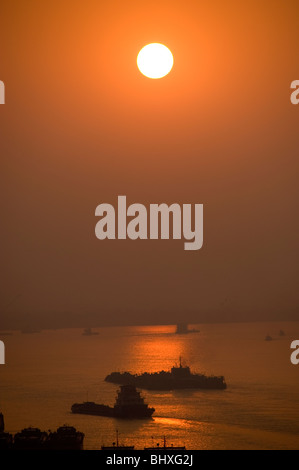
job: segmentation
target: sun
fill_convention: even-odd
[[[137,64],[138,68],[142,74],[149,78],[154,79],[158,79],[163,77],[167,75],[171,70],[173,66],[173,56],[171,52],[165,45],[158,43],[152,43],[143,47],[140,51],[137,57]]]

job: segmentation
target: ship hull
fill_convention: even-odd
[[[96,404],[95,403],[89,404],[84,403],[82,404],[74,404],[71,409],[72,413],[77,414],[79,414],[101,416],[113,417],[113,408],[110,407],[106,405]]]
[[[186,378],[172,378],[170,373],[168,378],[165,372],[164,377],[154,377],[149,374],[145,377],[141,375],[137,376],[127,373],[122,374],[120,373],[112,373],[105,378],[105,381],[117,384],[129,384],[141,389],[163,391],[190,389],[220,390],[224,390],[228,387],[222,378],[215,377],[208,377],[202,376]]]
[[[114,408],[114,417],[124,419],[142,419],[151,418],[151,417],[154,412],[154,408],[147,408],[140,410],[139,409],[132,406],[133,407],[130,406],[126,407],[122,407],[122,409],[120,409]]]
[[[71,409],[72,413],[77,414],[92,415],[97,416],[110,417],[124,419],[143,419],[150,418],[154,412],[154,408],[150,408],[144,409],[142,411],[133,407],[122,407],[122,409],[116,409],[105,405],[95,404],[92,406],[85,406],[85,404],[74,404]]]
[[[50,450],[83,450],[84,433],[77,431],[74,427],[65,425],[58,428],[56,432],[50,432],[47,439],[46,444],[46,448]]]
[[[12,448],[13,444],[13,437],[12,435],[8,433],[0,432],[0,450],[7,450]]]
[[[70,439],[72,438],[60,439],[52,439],[50,438],[48,442],[46,444],[46,449],[51,450],[82,450],[83,448],[83,438],[78,438]]]

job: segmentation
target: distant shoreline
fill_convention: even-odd
[[[299,319],[287,319],[285,318],[280,320],[268,320],[262,319],[250,321],[246,320],[220,321],[203,321],[196,323],[193,322],[187,323],[189,327],[198,327],[201,325],[217,325],[240,324],[273,324],[298,323]],[[132,328],[145,327],[143,328],[152,327],[174,327],[174,332],[178,323],[155,323],[125,324],[111,325],[96,323],[92,324],[92,329],[103,328]],[[31,326],[36,330],[36,333],[44,331],[50,331],[72,329],[78,329],[84,330],[86,327],[86,323],[81,325],[69,326],[64,325],[60,326]],[[0,331],[0,335],[7,336],[11,336],[13,332],[21,332],[24,327],[13,327],[5,326]],[[89,324],[91,322],[86,322]]]

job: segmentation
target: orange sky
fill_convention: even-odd
[[[1,306],[5,323],[21,324],[27,321],[28,313],[46,323],[57,319],[75,324],[78,314],[84,319],[91,315],[100,322],[110,321],[124,323],[176,322],[183,317],[195,321],[205,318],[236,319],[274,318],[294,315],[297,308],[298,264],[298,107],[290,105],[290,83],[299,77],[299,66],[296,48],[299,25],[298,5],[296,1],[251,2],[143,1],[90,1],[82,2],[20,2],[2,1],[0,9],[0,78],[6,84],[6,105],[0,108],[1,187],[3,290]],[[128,203],[204,203],[204,248],[196,252],[184,252],[181,241],[99,241],[94,237],[95,207],[104,201],[115,204],[120,194],[127,195]],[[175,58],[172,72],[162,80],[149,80],[138,71],[135,60],[139,51],[148,42],[162,42],[170,48]]]

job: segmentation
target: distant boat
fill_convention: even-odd
[[[169,447],[166,443],[166,439],[164,435],[163,444],[161,447],[159,443],[156,444],[156,446],[149,447],[145,447],[144,450],[147,451],[159,451],[163,452],[167,450],[174,451],[179,451],[186,450],[186,447],[184,446],[176,446],[170,445]]]
[[[95,331],[91,331],[93,330],[90,328],[85,328],[82,334],[82,335],[86,336],[99,335],[99,333]]]
[[[80,404],[76,403],[72,405],[71,409],[72,413],[79,414],[84,414],[129,419],[150,418],[156,409],[151,408],[145,403],[143,398],[133,385],[121,385],[120,390],[118,391],[115,404],[113,408],[107,405],[99,404],[92,402],[85,402]]]
[[[176,334],[183,334],[194,333],[198,333],[201,331],[197,329],[189,329],[187,323],[178,323],[176,327]]]
[[[107,451],[111,451],[120,450],[118,451],[134,450],[134,445],[132,446],[119,445],[118,434],[118,430],[116,430],[116,442],[114,442],[113,441],[112,446],[101,446],[101,449]]]
[[[269,335],[268,334],[265,338],[265,341],[271,341],[274,339]]]
[[[285,332],[282,330],[279,331],[279,336],[281,337],[285,336]]]

